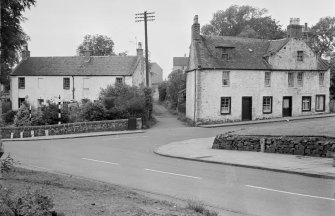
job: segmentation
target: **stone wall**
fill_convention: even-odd
[[[243,151],[261,151],[261,142],[265,143],[264,144],[264,152],[273,153],[287,154],[300,155],[310,156],[325,157],[330,157],[329,152],[335,152],[335,137],[318,137],[308,136],[304,137],[300,136],[248,136],[238,135],[224,134],[220,134],[215,137],[212,148],[215,149],[238,150]]]
[[[86,133],[90,132],[113,131],[123,131],[128,129],[128,119],[123,119],[119,120],[97,121],[87,122],[71,123],[56,125],[33,126],[19,127],[6,127],[0,128],[1,134],[3,139],[11,139],[11,133],[13,133],[13,138],[20,138],[20,133],[23,132],[23,137],[32,137],[32,132],[36,138],[36,136],[46,136],[46,132],[49,135],[62,135],[67,134]],[[137,122],[136,129],[142,129],[142,119],[137,117]]]

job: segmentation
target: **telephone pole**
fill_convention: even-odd
[[[144,22],[145,32],[145,52],[146,70],[146,86],[149,87],[149,68],[148,51],[148,46],[147,29],[147,21],[154,21],[155,16],[152,14],[155,14],[155,12],[150,12],[144,11],[144,13],[139,13],[135,14],[135,22]]]

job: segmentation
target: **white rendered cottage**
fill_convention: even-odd
[[[28,100],[34,107],[38,107],[49,100],[57,102],[60,95],[61,102],[78,101],[85,98],[92,100],[98,100],[100,90],[108,85],[113,85],[118,82],[137,86],[146,83],[145,68],[145,63],[143,54],[143,50],[140,43],[137,52],[137,56],[91,56],[88,50],[84,56],[62,57],[30,57],[30,52],[26,46],[23,55],[23,59],[13,71],[10,78],[12,109],[17,110],[23,101]]]
[[[330,71],[328,63],[317,57],[302,38],[302,26],[293,19],[288,27],[288,38],[277,40],[267,40],[237,37],[219,36],[206,36],[200,35],[200,25],[196,15],[192,27],[192,40],[190,48],[189,64],[187,72],[186,105],[186,116],[198,124],[204,123],[252,120],[281,117],[308,115],[329,112],[329,99]]]

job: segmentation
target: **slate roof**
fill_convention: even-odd
[[[227,36],[202,36],[200,41],[195,44],[196,55],[194,59],[194,65],[198,65],[205,69],[227,69],[262,70],[269,70],[273,67],[266,61],[266,57],[272,53],[278,52],[289,40],[288,38],[283,39],[279,40],[268,40],[251,38]],[[234,48],[230,51],[230,55],[232,56],[231,60],[225,60],[217,57],[217,51],[216,47],[230,47]],[[326,70],[330,67],[323,60],[319,59],[318,70]],[[195,68],[188,68],[189,71]]]
[[[173,57],[173,66],[188,66],[188,59],[190,58],[186,57]]]
[[[133,74],[139,61],[140,61],[140,57],[136,56],[91,56],[89,61],[85,61],[85,57],[81,56],[74,56],[72,57],[30,57],[26,60],[21,61],[19,65],[15,68],[11,75],[14,76],[115,76],[120,75],[125,76]]]

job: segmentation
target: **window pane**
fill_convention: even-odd
[[[266,113],[271,113],[272,111],[272,98],[270,97],[263,97],[263,112]]]
[[[270,86],[271,84],[271,73],[269,72],[265,72],[265,86]]]
[[[323,111],[324,109],[324,101],[325,97],[322,95],[318,95],[316,98],[316,104],[317,102],[316,107],[316,109],[319,111]]]
[[[324,73],[320,73],[319,76],[319,85],[322,86],[324,85]]]
[[[230,98],[221,98],[221,114],[229,114],[230,112]]]
[[[228,86],[229,84],[229,71],[224,71],[222,74],[222,82],[224,86]]]
[[[302,110],[305,111],[310,111],[311,109],[311,98],[309,97],[302,97]]]

